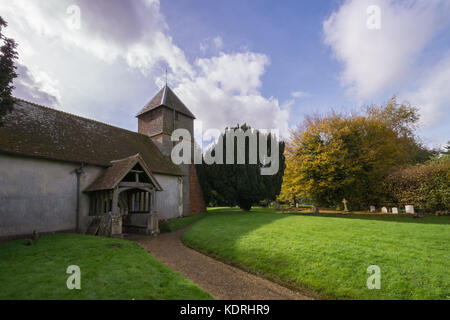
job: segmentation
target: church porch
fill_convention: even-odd
[[[155,234],[159,233],[159,218],[155,208],[157,191],[162,191],[162,189],[138,154],[132,157],[122,160],[116,162],[84,192],[89,192],[90,202],[89,226],[87,234],[117,237],[121,237],[125,233],[132,233]]]

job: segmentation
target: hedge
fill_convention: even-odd
[[[448,211],[450,207],[450,163],[449,158],[431,161],[425,164],[407,167],[399,170],[389,175],[386,181],[386,188],[395,203],[401,206],[410,205],[420,208],[427,212],[442,211]]]

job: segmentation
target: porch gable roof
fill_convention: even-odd
[[[111,167],[107,168],[104,173],[93,182],[84,192],[89,192],[114,189],[139,162],[145,173],[151,181],[155,187],[157,191],[162,191],[163,189],[157,180],[154,176],[150,168],[146,164],[139,153],[135,155],[124,159],[113,161]]]

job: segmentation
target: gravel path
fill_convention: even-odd
[[[211,294],[215,299],[224,300],[306,300],[311,299],[305,296],[267,280],[248,273],[220,262],[191,249],[183,245],[181,238],[185,230],[175,232],[162,234],[156,237],[144,236],[133,236],[127,238],[137,242],[157,259],[192,281]]]

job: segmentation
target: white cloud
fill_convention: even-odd
[[[223,41],[221,37],[219,36],[218,36],[214,38],[213,41],[216,48],[217,49],[221,49],[223,46]]]
[[[304,98],[309,96],[309,93],[302,91],[296,91],[291,93],[291,96],[296,99]]]
[[[208,38],[204,40],[200,43],[200,51],[205,54],[205,53],[212,52],[214,53],[220,51],[223,47],[224,45],[223,40],[220,36],[216,36],[214,39]]]
[[[116,1],[109,2],[99,1],[95,3],[87,1],[80,1],[81,19],[81,30],[72,30],[67,23],[72,16],[65,10],[74,3],[69,0],[55,0],[42,2],[25,0],[13,0],[0,2],[0,10],[9,23],[11,36],[18,40],[21,60],[26,60],[29,56],[38,54],[38,50],[22,50],[22,46],[26,48],[36,48],[36,43],[30,45],[32,35],[45,39],[49,42],[58,42],[61,48],[72,49],[81,49],[107,63],[111,63],[120,58],[125,60],[130,67],[138,69],[147,75],[157,63],[163,61],[168,62],[170,67],[177,72],[191,72],[186,58],[183,53],[173,42],[171,37],[165,36],[163,32],[167,27],[163,17],[159,11],[159,1],[154,0],[150,1],[146,0],[132,4],[121,4]],[[139,3],[146,5],[145,18],[134,26],[132,21],[129,25],[122,21],[119,29],[115,20],[120,18],[137,19],[141,18],[142,13],[134,7]],[[128,17],[118,10],[125,10]],[[120,32],[115,30],[125,29]],[[131,13],[135,17],[130,17]]]
[[[272,97],[266,98],[260,94],[261,78],[269,61],[268,57],[262,54],[248,52],[244,53],[225,54],[215,57],[196,60],[196,66],[199,74],[193,78],[183,78],[174,90],[180,97],[193,111],[203,123],[203,129],[214,128],[222,130],[227,127],[246,123],[255,128],[262,129],[279,129],[282,137],[288,137],[289,106],[281,105],[278,100]]]
[[[126,60],[129,66],[140,70],[146,75],[150,74],[158,63],[163,61],[166,62],[173,72],[180,75],[187,74],[192,76],[194,71],[184,55],[183,51],[173,44],[172,38],[167,36],[160,32],[146,38],[146,41],[133,44],[125,54]]]
[[[39,104],[56,107],[60,102],[61,96],[58,83],[53,77],[41,70],[30,71],[27,67],[19,64],[17,68],[18,77],[14,84],[16,89],[15,90],[16,94],[22,98]]]
[[[146,0],[127,2],[121,0],[95,1],[81,0],[75,1],[81,10],[81,29],[77,30],[67,26],[67,7],[75,3],[68,0],[33,1],[27,0],[0,1],[0,11],[9,24],[7,33],[19,43],[20,64],[24,66],[26,77],[18,79],[16,94],[37,102],[50,104],[61,103],[60,107],[67,111],[125,127],[135,129],[136,121],[134,117],[142,102],[134,96],[138,89],[145,90],[146,99],[150,99],[157,87],[151,84],[154,80],[161,86],[162,65],[169,65],[169,81],[186,104],[208,128],[213,127],[222,129],[228,126],[246,122],[256,128],[271,129],[280,129],[285,138],[288,134],[289,106],[280,104],[275,97],[266,98],[261,94],[262,77],[270,61],[266,55],[247,51],[230,54],[216,53],[223,48],[223,39],[218,36],[209,40],[208,44],[213,50],[210,54],[217,55],[189,62],[184,53],[173,41],[157,0]]]
[[[269,59],[266,55],[249,52],[244,53],[230,54],[223,54],[214,57],[205,59],[199,59],[196,61],[196,65],[204,75],[206,75],[207,79],[226,92],[231,92],[233,91],[239,94],[246,95],[250,93],[256,93],[262,84],[260,79],[264,72],[266,66],[270,63]]]
[[[443,25],[444,19],[449,13],[449,3],[445,1],[403,1],[381,0],[348,0],[323,23],[324,37],[325,43],[330,46],[337,59],[342,62],[344,68],[340,76],[341,84],[347,88],[350,94],[361,99],[371,98],[387,89],[393,93],[402,88],[399,84],[410,76],[413,65],[418,55],[437,32]],[[381,30],[370,30],[367,26],[368,15],[366,10],[371,5],[378,5],[381,10]]]
[[[402,95],[402,96],[416,106],[420,107],[421,117],[421,121],[424,126],[430,126],[436,124],[441,121],[448,121],[447,117],[450,110],[450,92],[449,88],[450,80],[450,53],[448,53],[446,57],[427,73],[423,77],[417,90]],[[444,137],[444,139],[448,139],[448,137]]]

